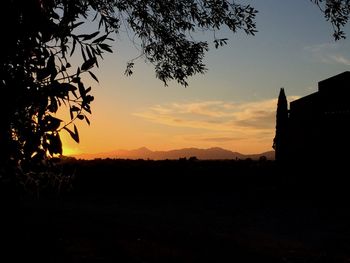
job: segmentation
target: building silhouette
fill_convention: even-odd
[[[276,122],[276,133],[273,146],[275,150],[275,156],[277,161],[298,160],[320,160],[329,161],[349,159],[350,145],[350,72],[347,71],[319,82],[317,92],[311,94],[291,102],[288,111],[288,103],[283,87],[280,91],[277,107]]]

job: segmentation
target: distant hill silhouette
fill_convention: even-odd
[[[264,156],[268,159],[273,160],[275,155],[274,151],[270,151],[262,153],[256,154],[251,154],[247,155],[217,147],[210,148],[206,149],[192,148],[187,148],[165,151],[153,151],[145,147],[132,150],[120,150],[108,152],[93,154],[83,154],[75,155],[76,158],[81,159],[109,158],[128,159],[150,159],[155,160],[174,159],[196,157],[202,160],[213,160],[236,159],[244,159],[249,158],[254,159],[258,159],[262,156]]]

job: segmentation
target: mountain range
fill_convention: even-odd
[[[273,160],[275,155],[274,151],[269,151],[257,154],[243,154],[236,152],[217,147],[210,148],[206,149],[192,148],[187,148],[165,151],[153,151],[145,147],[132,150],[120,150],[108,152],[99,153],[95,154],[80,154],[72,156],[78,159],[114,158],[121,159],[148,159],[155,160],[174,159],[195,157],[201,160],[213,160],[236,159],[245,159],[249,158],[254,159],[258,159],[263,156],[270,160]]]

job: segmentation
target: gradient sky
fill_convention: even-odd
[[[91,126],[83,122],[77,122],[81,141],[78,145],[62,130],[61,135],[64,145],[64,154],[93,153],[106,152],[121,149],[133,149],[145,146],[153,150],[165,150],[189,147],[207,148],[212,147],[219,147],[243,153],[258,153],[271,150],[275,129],[276,100],[280,88],[284,87],[289,101],[317,91],[317,82],[350,69],[350,47],[348,39],[335,42],[332,36],[332,28],[324,19],[318,8],[308,0],[246,0],[241,2],[249,3],[258,9],[257,22],[258,33],[254,36],[247,36],[242,33],[233,34],[225,30],[220,31],[220,36],[229,38],[228,45],[217,50],[213,47],[211,34],[199,35],[210,40],[210,50],[205,59],[208,71],[205,75],[197,75],[189,80],[189,87],[185,88],[172,81],[167,88],[156,78],[152,65],[148,65],[141,59],[136,61],[134,75],[130,77],[123,75],[127,61],[137,56],[138,52],[124,34],[119,35],[113,45],[114,53],[105,57],[100,63],[100,68],[94,70],[100,81],[99,85],[90,80],[95,98],[92,104]],[[350,39],[350,31],[348,26],[345,30]]]

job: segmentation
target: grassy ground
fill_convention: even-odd
[[[14,258],[33,259],[44,262],[223,262],[350,262],[350,212],[346,191],[347,187],[342,184],[328,183],[323,177],[322,182],[311,175],[306,179],[293,173],[285,173],[270,163],[246,163],[238,168],[237,163],[217,162],[188,164],[170,163],[145,163],[139,162],[117,163],[111,162],[78,163],[73,193],[62,198],[44,198],[40,200],[22,200],[16,236],[20,238]]]

